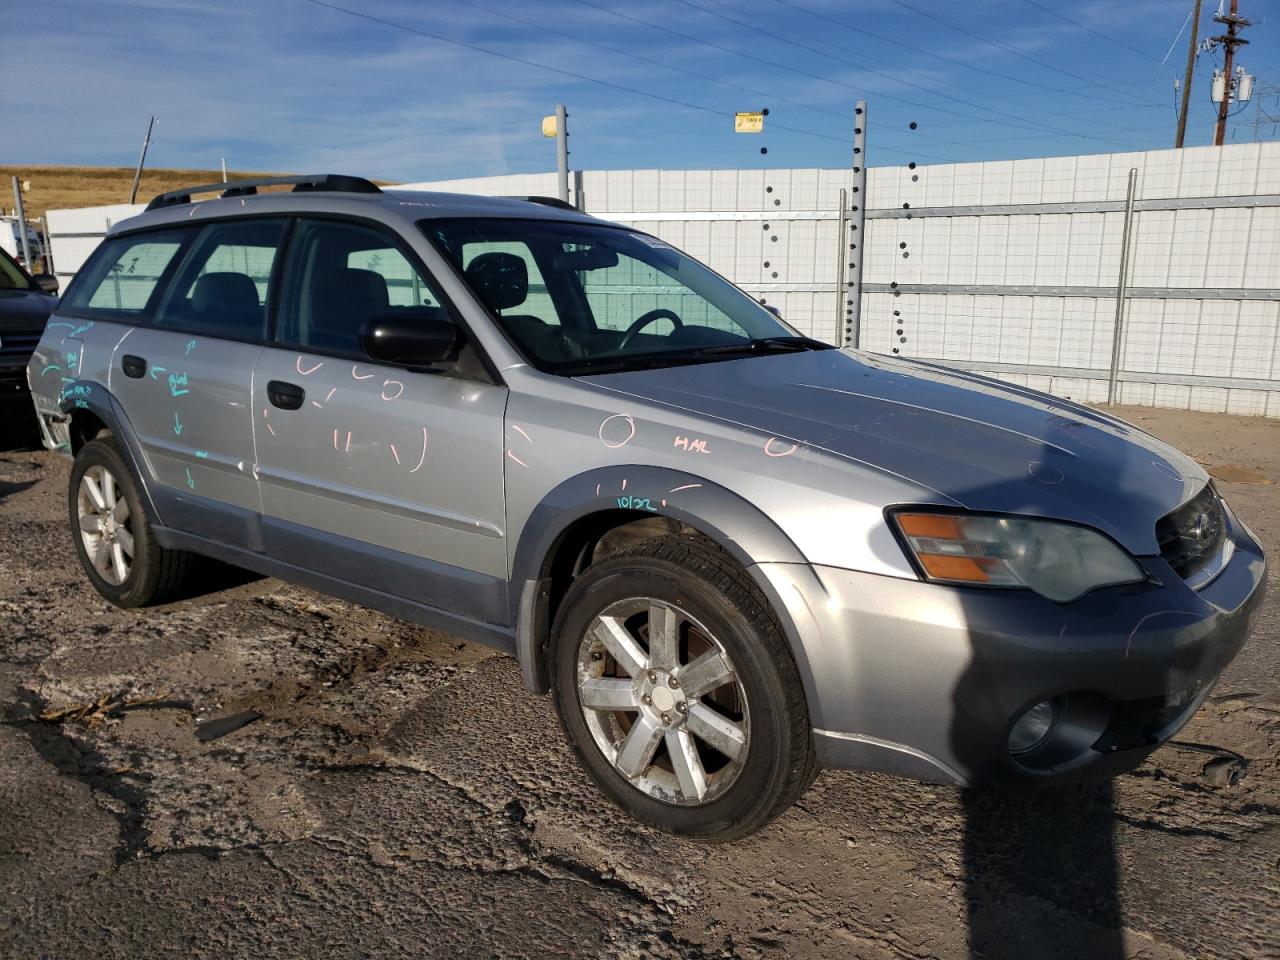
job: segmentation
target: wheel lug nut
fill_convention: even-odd
[[[602,659],[602,655],[599,651],[591,653],[591,659],[594,661],[599,661]]]
[[[679,683],[675,676],[669,676],[667,682],[669,687],[674,689],[678,687]]]
[[[656,672],[652,671],[648,671],[647,677],[650,683],[657,683],[657,677]]]
[[[651,702],[651,697],[647,694],[642,697],[642,701],[645,705],[649,705]]]
[[[665,713],[661,715],[661,719],[663,724],[669,724],[670,720],[669,715]]]
[[[684,714],[687,712],[687,708],[685,702],[679,702],[676,709],[679,713]]]

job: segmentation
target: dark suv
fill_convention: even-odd
[[[56,303],[57,279],[50,275],[31,276],[8,254],[0,249],[0,400],[6,401],[16,396],[25,397],[28,391],[27,365]]]

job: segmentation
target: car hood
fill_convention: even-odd
[[[37,291],[9,290],[0,290],[0,336],[6,331],[41,331],[47,319],[57,305],[57,299]]]
[[[1090,408],[1010,384],[921,362],[891,359],[849,350],[826,350],[594,376],[583,380],[600,388],[673,407],[701,416],[753,429],[896,475],[935,492],[935,501],[979,511],[1018,513],[1080,522],[1102,530],[1137,555],[1158,555],[1155,522],[1198,492],[1209,478],[1196,462],[1134,426]]]

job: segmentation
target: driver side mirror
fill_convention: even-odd
[[[60,285],[56,276],[52,274],[47,274],[41,273],[33,276],[32,278],[37,288],[49,295],[57,295]]]
[[[419,308],[406,309],[374,317],[360,331],[360,344],[365,353],[375,361],[409,367],[418,367],[456,360],[463,343],[462,331],[440,308]]]

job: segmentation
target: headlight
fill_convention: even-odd
[[[1056,602],[1070,602],[1096,587],[1142,581],[1146,577],[1133,558],[1101,533],[1081,526],[1041,519],[944,513],[902,512],[892,514],[903,538],[929,580],[964,584],[1028,588]]]

